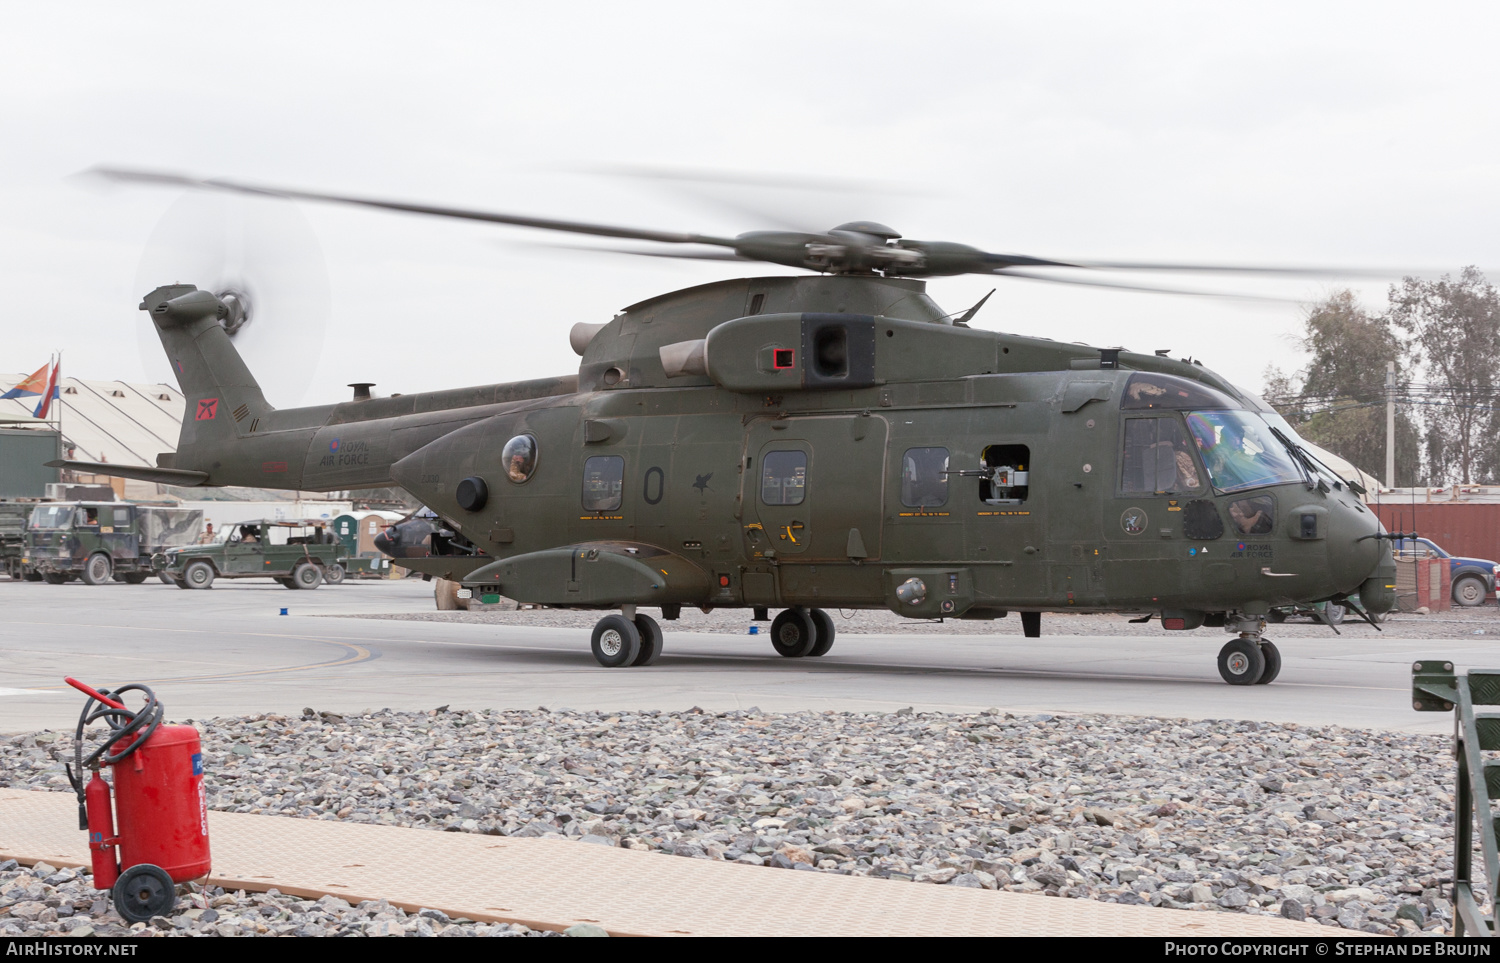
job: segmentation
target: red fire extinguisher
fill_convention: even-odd
[[[88,831],[95,888],[111,890],[117,912],[130,923],[170,913],[177,899],[174,885],[207,876],[211,867],[200,739],[194,726],[161,724],[164,711],[151,689],[137,683],[99,691],[69,676],[65,682],[88,695],[75,735],[76,776],[71,768],[68,774],[79,800],[80,828]],[[102,745],[84,757],[84,728],[102,719],[110,730]],[[139,709],[128,709],[120,697],[133,690],[143,693],[145,704]],[[101,766],[110,767],[113,785],[100,774]],[[81,781],[86,768],[94,773],[85,787]]]

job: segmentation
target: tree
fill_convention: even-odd
[[[1395,361],[1399,381],[1407,364],[1407,350],[1384,317],[1370,315],[1349,290],[1339,290],[1307,308],[1299,346],[1312,355],[1307,367],[1289,376],[1272,366],[1266,372],[1265,398],[1310,441],[1341,456],[1369,474],[1384,479],[1386,440],[1385,408],[1387,364]],[[1396,484],[1408,486],[1425,482],[1421,468],[1419,431],[1411,416],[1399,407],[1396,416]]]
[[[1500,364],[1500,294],[1475,267],[1464,268],[1457,280],[1446,274],[1436,282],[1409,277],[1390,288],[1388,318],[1404,334],[1411,357],[1424,371],[1428,381],[1414,392],[1425,401],[1426,453],[1431,475],[1438,482],[1494,481],[1500,473],[1500,461],[1492,434],[1500,420],[1495,413],[1497,369]]]

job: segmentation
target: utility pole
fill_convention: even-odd
[[[1394,466],[1395,462],[1394,436],[1395,432],[1395,362],[1391,361],[1387,363],[1386,382],[1386,455],[1385,464],[1386,488],[1395,488]]]

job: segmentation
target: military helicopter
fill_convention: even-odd
[[[158,287],[142,299],[189,402],[177,452],[160,455],[156,469],[66,461],[52,464],[173,484],[323,490],[400,485],[432,510],[385,534],[385,548],[410,567],[484,593],[555,607],[603,610],[590,643],[601,666],[649,666],[663,651],[662,621],[678,620],[683,606],[749,608],[758,621],[780,608],[769,631],[775,652],[789,658],[824,656],[835,640],[828,608],[886,609],[911,618],[997,619],[1018,612],[1027,638],[1040,637],[1042,612],[1129,612],[1174,631],[1221,625],[1232,637],[1218,653],[1219,674],[1231,685],[1269,684],[1282,659],[1263,631],[1272,607],[1334,600],[1369,620],[1394,606],[1394,562],[1358,485],[1341,476],[1265,404],[1195,361],[970,328],[975,308],[950,315],[927,295],[923,278],[964,274],[1038,276],[1038,269],[1311,272],[1317,269],[1061,261],[988,252],[955,242],[914,241],[877,222],[850,222],[823,233],[759,231],[730,238],[617,227],[116,169],[117,180],[342,204],[688,247],[675,256],[769,262],[817,273],[717,281],[645,299],[601,324],[575,324],[568,339],[582,360],[576,375],[378,398],[362,383],[343,404],[273,409],[233,345],[247,301],[182,283]]]

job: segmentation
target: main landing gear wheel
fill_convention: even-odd
[[[815,608],[808,611],[814,626],[816,640],[812,649],[808,654],[809,657],[820,657],[827,654],[833,644],[836,632],[833,620],[824,610]]]
[[[654,664],[662,651],[664,639],[662,630],[658,622],[649,616],[642,614],[635,618],[634,623],[640,635],[640,646],[638,654],[630,663],[631,666],[648,666]]]
[[[138,864],[127,869],[121,874],[112,891],[114,906],[119,915],[131,923],[149,921],[153,916],[168,916],[176,901],[175,885],[164,869],[152,864]]]
[[[1282,659],[1278,649],[1272,642],[1262,641],[1259,646],[1265,661],[1265,669],[1255,684],[1262,685],[1269,684],[1278,676],[1282,666]]]
[[[635,623],[619,614],[613,614],[600,619],[592,632],[591,648],[596,659],[600,665],[611,668],[631,665],[639,655],[641,646],[641,634]]]
[[[1266,658],[1261,649],[1261,645],[1250,639],[1242,638],[1227,642],[1218,655],[1218,666],[1222,679],[1232,685],[1252,685],[1257,683],[1266,670]]]
[[[791,608],[780,613],[773,622],[771,629],[771,641],[776,652],[783,657],[798,658],[809,655],[813,650],[817,642],[817,632],[812,618],[805,608]]]

